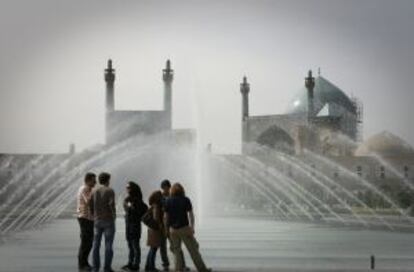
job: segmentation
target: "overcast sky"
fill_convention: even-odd
[[[241,98],[238,85],[245,74],[251,84],[250,107],[252,115],[284,113],[292,97],[304,84],[303,79],[308,69],[321,67],[322,75],[347,93],[359,97],[364,103],[364,138],[387,129],[414,145],[414,130],[413,126],[414,106],[413,76],[414,70],[414,1],[335,1],[331,0],[287,1],[126,1],[67,1],[45,0],[35,1],[1,0],[0,13],[0,152],[66,152],[70,142],[75,142],[79,150],[104,141],[104,90],[103,71],[107,59],[112,57],[116,71],[116,109],[162,109],[162,88],[161,71],[167,58],[171,58],[175,70],[173,127],[177,128],[198,127],[204,143],[211,142],[216,152],[234,152],[240,149]]]

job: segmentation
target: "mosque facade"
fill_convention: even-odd
[[[106,144],[111,145],[138,134],[153,134],[162,132],[172,130],[172,85],[174,73],[170,60],[167,60],[165,70],[164,68],[162,77],[164,84],[164,97],[163,110],[155,111],[123,111],[115,109],[115,90],[114,86],[115,80],[115,70],[112,66],[112,60],[108,60],[107,68],[105,70],[106,94],[106,119],[105,123],[106,135]]]
[[[335,154],[340,155],[351,154],[352,150],[337,145],[331,144],[337,137],[345,137],[354,143],[360,136],[359,128],[362,121],[362,105],[358,103],[356,98],[351,99],[341,90],[325,78],[321,76],[314,78],[310,70],[305,80],[305,86],[296,96],[285,114],[258,116],[249,116],[249,98],[250,86],[245,76],[241,84],[240,89],[242,96],[242,139],[243,153],[247,152],[246,147],[249,143],[254,142],[267,146],[285,150],[297,155],[301,154],[304,148],[309,149],[325,154]]]
[[[242,100],[241,120],[242,132],[241,138],[242,146],[242,156],[255,156],[270,165],[279,167],[277,162],[270,157],[257,154],[257,146],[265,147],[268,153],[282,152],[299,159],[325,175],[344,184],[352,185],[343,172],[349,171],[385,190],[392,190],[393,186],[401,188],[401,179],[408,184],[414,184],[414,149],[399,137],[389,132],[383,132],[363,141],[362,136],[363,111],[361,102],[357,99],[349,96],[337,86],[321,75],[313,77],[311,70],[305,79],[304,86],[288,106],[284,114],[258,116],[249,114],[249,96],[252,88],[245,77],[240,85]],[[156,111],[124,111],[115,109],[115,71],[112,61],[108,60],[104,75],[106,90],[105,125],[106,141],[103,148],[115,145],[137,135],[151,135],[165,132],[170,133],[177,144],[185,144],[194,142],[196,132],[190,129],[178,130],[172,128],[173,102],[172,104],[174,72],[168,59],[162,73],[164,98],[163,109]],[[0,177],[2,183],[7,182],[23,168],[31,167],[35,173],[36,165],[52,158],[53,165],[78,154],[72,144],[69,152],[61,154],[0,154],[0,162],[1,166]],[[310,153],[336,163],[337,169],[328,168],[311,157]],[[299,177],[291,166],[284,166],[281,170],[294,180],[306,179],[308,177]],[[81,152],[81,156],[87,157],[97,151],[86,150]],[[355,192],[362,193],[359,187],[354,185]]]
[[[287,107],[286,113],[282,114],[260,116],[250,115],[249,108],[249,96],[251,87],[245,76],[240,86],[240,90],[242,98],[241,124],[242,128],[242,155],[255,156],[270,165],[274,166],[278,163],[268,154],[280,152],[284,152],[305,162],[313,168],[330,178],[352,187],[357,194],[362,189],[356,184],[352,186],[351,181],[344,173],[351,173],[385,190],[391,190],[401,191],[401,179],[407,186],[414,185],[414,149],[407,143],[399,137],[389,132],[384,131],[364,141],[362,137],[363,108],[361,102],[356,97],[350,97],[338,87],[319,74],[315,79],[310,71],[305,79],[304,86]],[[282,171],[289,176],[297,180],[302,177],[295,176],[295,170],[290,166],[286,166]],[[314,158],[324,158],[325,162],[330,161],[335,163],[338,167],[326,167],[326,163],[321,163]],[[257,146],[264,146],[268,155],[264,156],[257,151]]]

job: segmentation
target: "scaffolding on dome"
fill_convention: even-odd
[[[363,140],[363,105],[362,101],[358,98],[354,96],[353,95],[351,99],[356,109],[356,118],[357,124],[356,128],[357,130],[355,136],[356,134],[356,141],[358,142],[362,142]]]

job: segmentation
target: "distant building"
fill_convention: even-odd
[[[362,103],[355,98],[351,98],[343,91],[321,75],[314,78],[309,70],[304,86],[288,106],[287,113],[261,116],[251,115],[249,111],[249,98],[251,87],[245,76],[240,86],[242,101],[241,123],[242,127],[242,156],[257,156],[252,145],[265,146],[267,150],[287,153],[297,158],[326,175],[352,187],[351,181],[342,174],[345,170],[381,187],[401,186],[400,179],[413,184],[414,178],[414,148],[398,137],[388,132],[384,132],[374,136],[366,141],[362,141]],[[195,142],[196,131],[192,129],[173,130],[172,125],[173,106],[172,102],[173,90],[172,85],[174,72],[168,59],[162,73],[164,97],[163,109],[158,111],[121,111],[115,109],[115,70],[110,59],[105,70],[106,98],[105,127],[106,141],[104,146],[100,146],[80,152],[75,152],[75,145],[71,144],[68,154],[0,154],[0,184],[5,184],[20,172],[31,173],[40,179],[44,173],[36,173],[37,165],[47,165],[41,169],[51,169],[74,156],[79,156],[80,161],[137,135],[151,135],[162,133],[169,135],[168,145],[187,145]],[[259,157],[267,163],[286,168],[281,170],[298,182],[309,178],[305,176],[299,177],[293,167],[276,162],[269,157]],[[325,166],[307,155],[308,151],[338,163],[338,169]],[[360,190],[356,183],[355,190]],[[31,171],[21,171],[27,168]],[[211,144],[207,150],[211,151]]]
[[[170,60],[167,60],[165,69],[163,69],[164,93],[164,108],[160,111],[124,111],[116,110],[114,106],[115,102],[115,90],[114,86],[115,78],[115,71],[112,66],[112,60],[108,60],[108,65],[105,70],[106,92],[106,144],[111,145],[138,134],[152,134],[164,131],[172,130],[172,84],[174,72],[171,68],[171,64]]]
[[[240,86],[242,98],[242,155],[256,155],[254,145],[265,146],[269,150],[281,151],[296,156],[329,176],[340,180],[343,176],[340,169],[334,171],[316,163],[308,158],[305,153],[309,151],[336,162],[346,169],[367,180],[381,186],[385,184],[392,186],[397,179],[404,179],[413,184],[414,178],[414,149],[406,142],[389,132],[383,132],[362,143],[362,104],[358,99],[349,97],[342,90],[320,75],[315,79],[310,70],[303,87],[288,106],[286,114],[281,114],[260,116],[250,115],[249,108],[249,100],[250,86],[245,76]],[[294,175],[293,169],[285,169],[286,173]],[[272,164],[271,160],[267,162]]]
[[[172,112],[173,108],[172,101],[172,85],[174,74],[170,60],[166,60],[166,65],[162,72],[163,87],[164,97],[163,110],[155,111],[124,111],[115,109],[115,71],[112,60],[108,60],[106,68],[104,72],[104,78],[106,86],[105,131],[105,146],[97,145],[91,148],[76,154],[76,149],[74,143],[70,143],[68,153],[54,154],[0,154],[0,185],[5,183],[25,168],[36,169],[37,165],[48,163],[57,164],[78,155],[81,158],[86,158],[92,154],[96,154],[103,149],[124,141],[132,137],[139,135],[145,135],[149,136],[157,133],[170,132],[169,137],[169,143],[173,145],[184,145],[193,143],[196,136],[195,130],[191,129],[185,129],[173,130],[172,125]]]
[[[310,70],[308,76],[305,80],[305,86],[295,98],[289,107],[287,113],[283,114],[259,116],[250,116],[248,108],[248,98],[250,87],[245,76],[240,88],[242,95],[242,137],[243,153],[247,153],[246,144],[256,142],[260,144],[285,150],[295,154],[300,154],[304,148],[317,151],[324,153],[337,153],[341,154],[345,153],[349,154],[350,150],[345,147],[335,146],[328,145],[336,138],[346,136],[352,141],[356,141],[358,137],[358,124],[362,121],[359,117],[358,112],[359,112],[357,103],[351,100],[343,91],[321,76],[313,78]]]

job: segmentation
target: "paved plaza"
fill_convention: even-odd
[[[201,251],[208,265],[217,271],[370,271],[369,258],[373,253],[376,257],[376,271],[409,271],[414,265],[414,234],[410,233],[344,228],[336,228],[305,223],[279,222],[270,220],[256,219],[213,218],[204,220],[198,225],[196,234],[201,246]],[[78,226],[75,219],[60,219],[40,229],[17,234],[12,237],[3,238],[0,248],[0,271],[9,272],[32,271],[30,272],[76,271],[76,256],[79,239],[78,234]],[[124,234],[124,224],[122,218],[118,218],[115,244],[114,269],[118,271],[127,259],[127,250]],[[143,250],[141,268],[143,267],[147,251],[146,242],[146,231],[144,231],[141,243]],[[193,268],[191,260],[187,254],[187,263]],[[157,267],[161,268],[160,262]]]

